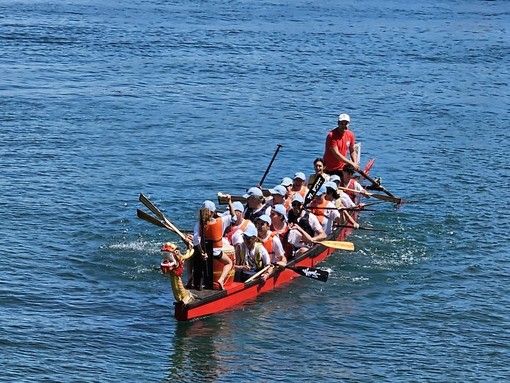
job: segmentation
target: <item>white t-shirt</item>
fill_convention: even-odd
[[[330,201],[327,205],[326,207],[331,208],[333,209],[325,209],[324,212],[324,218],[322,223],[322,227],[326,234],[327,235],[331,234],[335,220],[339,218],[340,217],[340,213],[336,208],[334,204]]]
[[[244,252],[245,256],[243,265],[247,265],[250,266],[250,270],[244,270],[243,273],[247,275],[254,275],[257,271],[257,266],[255,260],[256,252],[259,251],[261,252],[262,262],[263,266],[266,266],[270,264],[270,258],[269,254],[262,244],[256,244],[252,250],[249,249],[244,242],[240,245],[239,250],[240,252]]]
[[[302,235],[298,230],[294,229],[289,232],[288,242],[294,246],[300,248],[298,247],[308,246],[302,242]],[[313,213],[309,213],[309,223],[311,227],[314,231],[314,236],[318,234],[322,230],[322,226],[320,223],[318,219]]]

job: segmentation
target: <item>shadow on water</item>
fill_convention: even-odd
[[[169,357],[168,377],[163,381],[173,382],[178,381],[182,381],[210,382],[217,381],[220,377],[228,372],[224,362],[220,356],[220,346],[222,339],[226,339],[231,331],[229,326],[224,323],[226,316],[212,317],[202,318],[189,322],[176,322],[175,335],[172,340],[172,350]]]

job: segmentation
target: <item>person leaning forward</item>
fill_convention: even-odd
[[[338,123],[337,127],[329,132],[326,138],[324,155],[325,171],[328,174],[332,175],[336,174],[340,176],[343,168],[345,164],[351,164],[357,171],[358,169],[356,153],[354,148],[355,140],[355,136],[353,132],[349,130],[350,118],[349,114],[340,114],[338,118]],[[349,152],[350,159],[347,157]]]

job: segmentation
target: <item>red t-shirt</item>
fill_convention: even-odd
[[[347,154],[350,150],[351,146],[354,146],[355,142],[355,138],[354,133],[350,130],[346,130],[340,134],[337,128],[328,133],[326,140],[324,158],[325,165],[325,169],[330,171],[341,170],[345,164],[345,163],[336,158],[330,150],[329,147],[336,146],[341,154],[347,158],[349,158]]]

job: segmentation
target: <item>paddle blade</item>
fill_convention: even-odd
[[[308,191],[305,197],[304,204],[304,206],[307,206],[313,199],[317,193],[318,191],[324,183],[325,182],[325,178],[321,175],[319,175],[315,180],[311,187]]]
[[[380,200],[385,201],[391,202],[397,204],[402,204],[404,201],[400,198],[384,195],[371,193],[370,196]]]
[[[155,225],[160,227],[167,228],[165,224],[156,218],[150,215],[139,209],[137,209],[137,214],[138,218],[140,218]]]
[[[286,268],[290,269],[299,274],[308,278],[313,279],[324,282],[326,282],[329,276],[329,271],[318,269],[317,268],[298,266],[294,267],[290,266],[286,266]]]
[[[328,240],[319,242],[318,243],[327,247],[328,247],[336,249],[350,251],[354,251],[354,245],[352,242],[342,241],[337,241]]]

